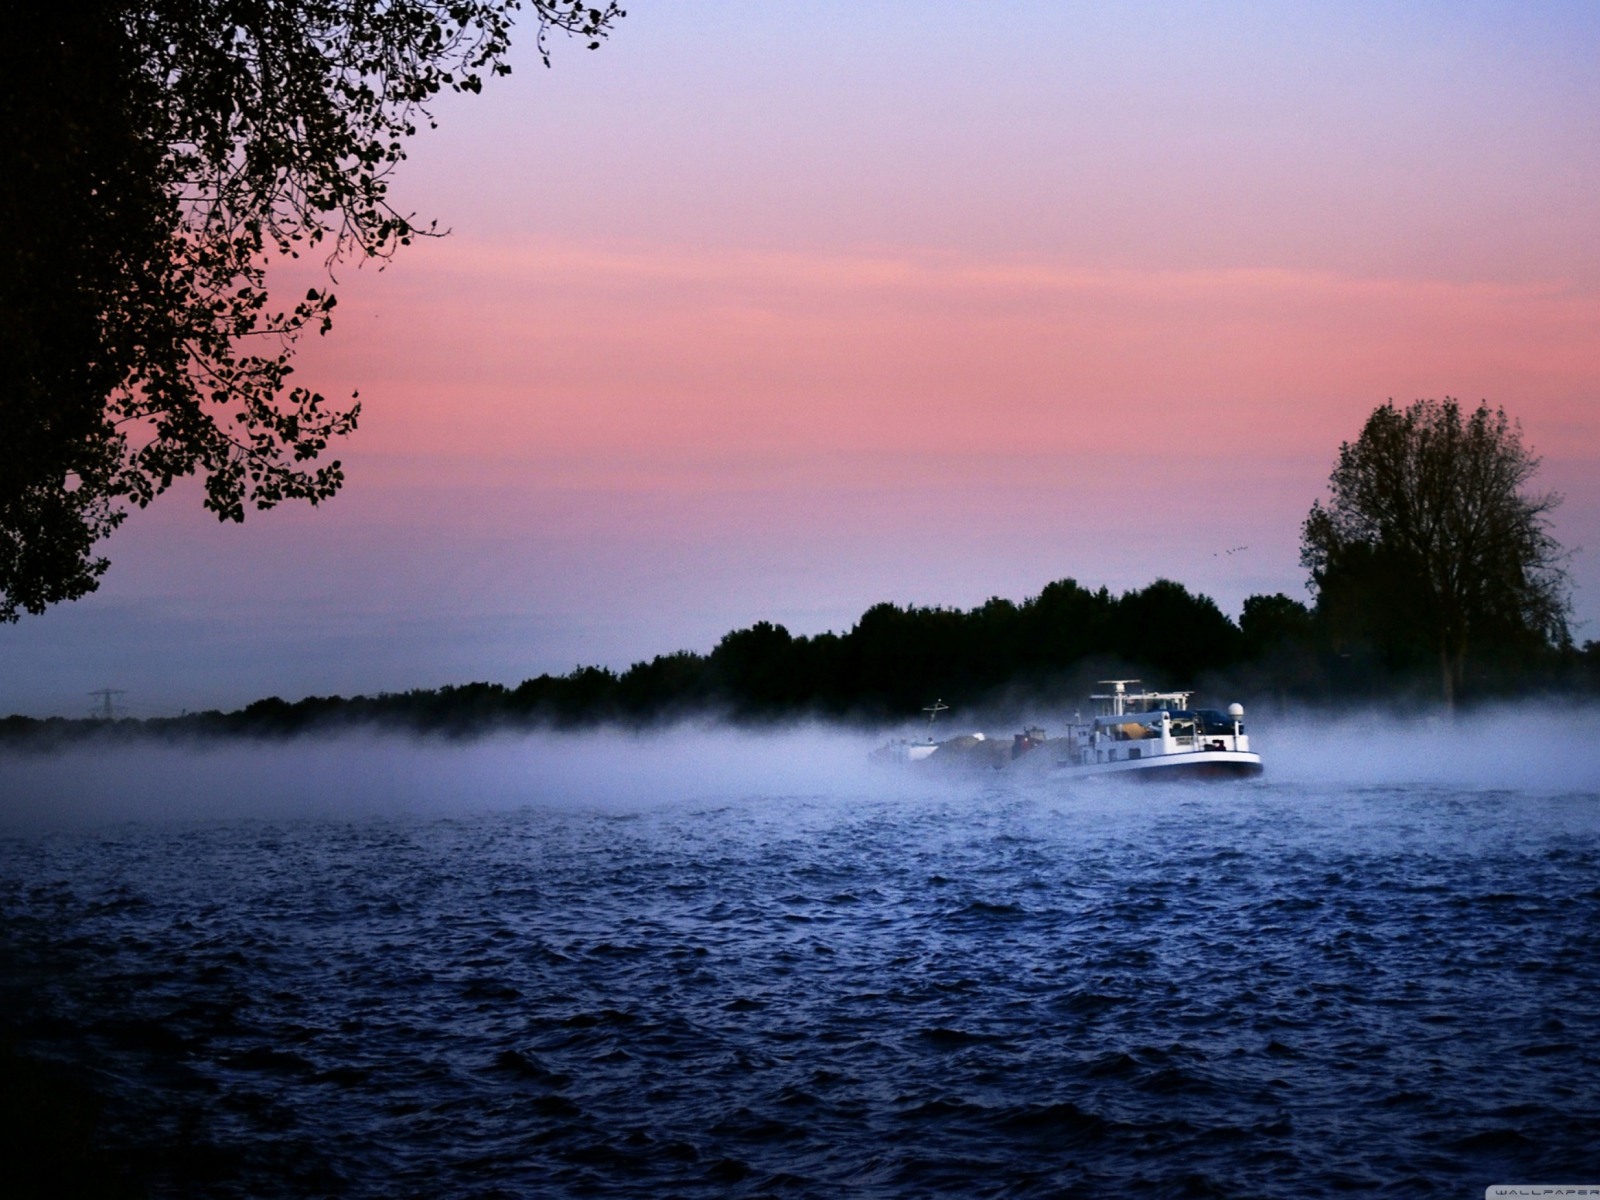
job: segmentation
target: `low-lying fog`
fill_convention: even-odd
[[[1107,781],[1025,780],[1008,772],[969,774],[874,766],[866,756],[884,738],[815,724],[765,731],[685,725],[644,734],[611,730],[507,734],[460,742],[364,732],[277,741],[91,741],[57,752],[0,751],[0,825],[11,830],[120,821],[404,813],[424,816],[529,806],[626,812],[667,806],[765,798],[883,798],[1014,785],[1065,791],[1107,787]],[[1522,706],[1482,711],[1458,718],[1355,714],[1251,720],[1248,728],[1268,767],[1263,782],[1206,786],[1380,788],[1412,785],[1541,793],[1600,792],[1600,707]]]

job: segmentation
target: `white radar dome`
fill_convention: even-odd
[[[1244,714],[1244,707],[1240,704],[1236,702],[1229,705],[1227,711],[1229,716],[1235,720],[1239,720],[1243,718]]]

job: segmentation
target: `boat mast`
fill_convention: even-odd
[[[1095,682],[1105,685],[1110,685],[1114,688],[1112,694],[1102,694],[1090,696],[1092,700],[1107,701],[1111,704],[1111,715],[1118,716],[1124,715],[1127,698],[1126,685],[1140,683],[1140,679],[1124,679],[1122,680],[1100,680]]]

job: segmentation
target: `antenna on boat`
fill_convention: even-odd
[[[930,738],[932,728],[937,715],[941,712],[949,711],[949,706],[944,706],[941,699],[938,699],[931,705],[923,707],[922,711],[929,714],[928,720],[930,733]]]

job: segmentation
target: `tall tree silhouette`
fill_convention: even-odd
[[[1452,705],[1462,692],[1469,653],[1529,653],[1569,645],[1563,552],[1549,531],[1549,515],[1561,501],[1557,494],[1526,491],[1541,462],[1523,443],[1520,428],[1501,410],[1482,404],[1468,415],[1448,396],[1444,401],[1420,400],[1402,410],[1389,401],[1372,412],[1356,441],[1342,444],[1331,478],[1329,503],[1315,502],[1303,526],[1302,562],[1311,570],[1319,617],[1334,637],[1368,642],[1395,668],[1431,656],[1437,664],[1443,698]]]
[[[445,90],[478,92],[486,76],[503,74],[519,0],[53,0],[13,6],[0,47],[0,215],[8,234],[0,278],[0,621],[93,591],[108,562],[93,551],[99,540],[183,475],[203,476],[206,507],[225,521],[293,498],[319,503],[344,481],[339,461],[318,463],[330,442],[354,429],[360,412],[291,382],[293,345],[307,331],[327,332],[336,300],[321,286],[285,303],[268,296],[265,271],[273,257],[385,258],[416,237],[432,234],[390,203],[388,182],[433,98]],[[595,46],[622,13],[613,1],[597,9],[574,0],[527,0],[541,56],[551,30],[567,31]]]

